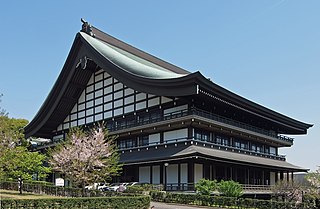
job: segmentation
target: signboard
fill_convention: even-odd
[[[62,178],[56,178],[55,181],[55,186],[64,186],[64,179]]]

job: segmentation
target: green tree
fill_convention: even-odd
[[[49,162],[54,170],[63,174],[73,182],[79,185],[84,189],[85,185],[96,182],[109,180],[113,176],[117,176],[122,167],[119,163],[119,154],[116,149],[115,138],[108,135],[108,131],[101,125],[86,132],[79,128],[71,130],[67,138],[66,142],[55,148],[51,152],[51,158]]]
[[[231,180],[227,181],[222,180],[218,185],[218,191],[222,194],[228,197],[240,197],[243,193],[243,189],[241,184],[237,182]]]
[[[43,166],[46,159],[46,156],[37,152],[30,152],[28,149],[28,141],[24,137],[23,128],[27,125],[28,121],[24,119],[20,119],[10,118],[6,115],[1,115],[0,120],[0,178],[3,179],[19,180],[17,179],[26,180],[31,180],[34,175],[37,175],[38,179],[42,179],[50,172],[50,168]],[[22,193],[22,189],[20,192]]]
[[[39,180],[43,180],[51,170],[49,167],[44,166],[44,162],[46,161],[46,156],[37,152],[30,152],[26,147],[20,146],[19,146],[5,150],[5,154],[0,160],[3,172],[3,178],[11,180],[19,180],[19,183],[24,180]],[[20,184],[20,193],[22,193],[22,188]]]
[[[20,145],[27,146],[28,144],[24,136],[24,127],[28,124],[28,120],[24,119],[20,119],[10,118],[6,115],[2,115],[1,117],[0,115],[0,146],[1,148],[16,145]]]
[[[195,188],[197,192],[198,193],[202,195],[209,195],[216,190],[218,185],[217,186],[217,181],[215,180],[210,180],[206,179],[202,178],[204,179],[200,179],[198,183],[196,183]]]
[[[5,109],[3,109],[0,105],[0,116],[7,116],[8,114]],[[4,94],[0,94],[0,104],[2,100],[1,99],[1,98],[3,95]]]
[[[0,115],[0,151],[1,149],[0,156],[0,178],[2,179],[7,177],[9,176],[5,173],[6,171],[5,167],[6,168],[5,164],[10,164],[10,160],[7,156],[9,152],[13,152],[18,144],[26,144],[26,140],[24,139],[23,128],[28,122],[27,120],[10,118],[6,115]]]

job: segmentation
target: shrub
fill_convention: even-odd
[[[151,191],[153,189],[153,185],[151,184],[142,184],[141,187],[142,187],[144,191]]]
[[[152,200],[154,201],[161,202],[165,202],[166,194],[167,193],[162,191],[158,191],[152,190],[154,191],[150,191],[150,195]]]
[[[207,179],[200,179],[198,183],[196,183],[195,188],[198,193],[202,195],[209,195],[214,191],[217,189],[217,181],[215,180],[212,181]]]
[[[218,185],[218,191],[222,194],[228,197],[240,197],[242,195],[243,191],[242,185],[237,182],[231,180],[229,181],[224,181],[222,180]]]
[[[268,200],[261,200],[255,199],[230,197],[220,196],[212,196],[196,194],[169,193],[162,192],[156,191],[151,191],[150,193],[152,201],[186,204],[191,205],[212,206],[216,206],[223,207],[244,209],[249,208],[270,209],[268,208],[281,209],[286,209],[290,208],[295,209],[315,209],[320,207],[318,207],[308,203],[301,203],[299,204],[295,202],[283,202]]]
[[[198,196],[193,194],[189,194],[175,193],[167,193],[165,196],[165,202],[169,202],[185,204],[194,204],[195,201],[199,200]]]
[[[143,187],[134,185],[135,186],[131,186],[127,187],[125,191],[123,192],[127,193],[140,194],[142,194],[144,190],[144,189]]]
[[[71,209],[82,208],[110,208],[125,209],[129,208],[136,209],[145,209],[149,208],[150,204],[150,196],[131,196],[129,197],[106,197],[84,198],[74,198],[52,199],[38,199],[26,200],[10,199],[6,199],[2,200],[2,209],[6,209],[31,208],[48,208],[52,209],[65,208]]]
[[[315,193],[314,194],[310,193],[311,194],[307,194],[303,195],[303,203],[309,204],[310,205],[314,205],[314,207],[320,208],[320,195]]]

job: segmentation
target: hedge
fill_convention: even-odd
[[[29,182],[27,183],[23,183],[22,186],[22,190],[23,192],[27,192],[41,194],[45,194],[54,196],[73,197],[80,197],[85,196],[90,197],[113,196],[117,196],[120,194],[114,192],[108,191],[104,192],[97,190],[85,190],[85,192],[83,195],[83,191],[81,188],[65,187],[60,187],[54,186],[51,184],[41,183],[43,184],[38,184],[38,182]],[[0,187],[1,189],[12,190],[18,190],[18,182],[6,181],[4,182],[0,182]]]
[[[119,209],[145,209],[149,208],[150,204],[150,196],[129,196],[127,197],[121,196],[117,197],[108,197],[74,198],[47,199],[16,200],[18,199],[3,199],[1,202],[1,209],[18,209],[22,208],[27,209],[80,209],[78,208],[85,209],[106,209],[110,208]]]
[[[219,196],[211,196],[195,194],[174,193],[170,193],[155,191],[151,191],[150,194],[152,201],[164,202],[171,203],[175,203],[193,205],[202,206],[229,207],[233,207],[241,209],[251,208],[254,209],[303,209],[307,208],[314,209],[319,208],[312,202],[305,202],[301,203],[289,202],[283,202],[268,200],[264,200],[243,198],[239,198]]]

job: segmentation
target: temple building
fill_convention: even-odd
[[[66,61],[60,74],[52,89],[37,114],[25,129],[26,137],[36,137],[49,139],[50,143],[38,146],[37,149],[42,149],[64,140],[69,129],[76,126],[92,126],[98,122],[104,121],[111,135],[117,135],[117,142],[120,154],[120,161],[124,166],[119,181],[124,182],[136,181],[142,183],[161,184],[166,185],[166,190],[192,190],[195,183],[202,178],[222,180],[232,179],[242,184],[261,185],[272,185],[280,179],[291,180],[294,172],[304,172],[308,170],[286,162],[286,157],[279,154],[279,148],[293,146],[293,139],[286,136],[306,134],[311,125],[294,119],[269,109],[234,93],[216,84],[198,72],[189,72],[138,49],[115,38],[84,22],[81,30],[76,36]]]

